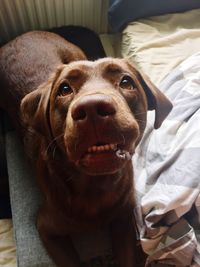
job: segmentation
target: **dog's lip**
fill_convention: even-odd
[[[86,165],[90,164],[89,165],[93,163],[102,162],[102,161],[106,162],[111,159],[117,159],[117,156],[115,151],[109,150],[111,151],[100,151],[93,153],[86,153],[82,159],[81,161],[85,163]]]
[[[111,143],[98,143],[88,147],[87,151],[83,154],[80,160],[86,158],[99,158],[102,156],[107,156],[116,155],[117,157],[123,159],[121,158],[127,159],[131,157],[132,155],[128,149],[126,147],[125,149],[125,144]]]
[[[76,165],[83,169],[85,172],[91,175],[99,175],[115,173],[116,172],[124,166],[124,164],[130,160],[132,156],[132,153],[127,149],[121,149],[117,146],[119,145],[110,146],[110,149],[108,149],[105,144],[103,150],[98,151],[96,145],[90,147],[89,151],[92,150],[92,152],[86,152],[82,158],[80,160],[76,161]]]

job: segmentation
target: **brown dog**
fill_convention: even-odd
[[[36,165],[39,185],[43,196],[43,204],[39,212],[37,226],[44,245],[58,267],[76,267],[80,266],[79,258],[69,235],[98,228],[106,224],[110,226],[113,249],[121,267],[128,267],[139,266],[136,262],[136,241],[133,211],[134,207],[134,192],[133,169],[131,159],[135,149],[141,138],[146,124],[146,114],[148,109],[156,111],[155,128],[158,128],[171,109],[171,104],[164,95],[137,71],[135,67],[126,60],[106,58],[92,62],[86,61],[79,61],[60,66],[49,79],[37,88],[25,89],[19,96],[27,95],[22,99],[20,112],[25,128],[25,144],[28,151],[33,151],[32,156]],[[45,60],[54,62],[53,57],[57,52],[56,47]],[[21,78],[28,85],[26,72]],[[84,56],[77,49],[79,59]],[[9,95],[12,89],[8,86]],[[41,63],[37,56],[37,64]]]

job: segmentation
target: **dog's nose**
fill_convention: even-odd
[[[111,96],[110,96],[98,94],[94,95],[90,95],[84,96],[73,105],[71,113],[72,117],[74,121],[80,121],[88,119],[103,118],[110,118],[110,116],[113,116],[116,112],[114,102]]]

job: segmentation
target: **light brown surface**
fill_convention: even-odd
[[[8,219],[3,219],[5,220],[0,220],[0,266],[7,267],[15,267],[17,266],[16,259],[16,252],[13,235],[12,221]]]

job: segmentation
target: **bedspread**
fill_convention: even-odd
[[[148,254],[147,266],[200,266],[200,52],[181,63],[161,84],[162,91],[170,98],[174,106],[171,112],[158,130],[153,130],[154,114],[151,110],[148,115],[148,124],[143,138],[133,160],[135,168],[135,183],[137,199],[137,207],[135,211],[142,247]]]

